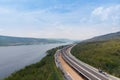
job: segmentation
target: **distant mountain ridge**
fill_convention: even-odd
[[[86,40],[84,40],[90,42],[95,41],[100,41],[109,40],[116,39],[120,39],[120,30],[119,32],[113,33],[108,34],[99,36]]]
[[[25,45],[36,44],[40,44],[53,43],[63,43],[66,42],[61,40],[57,39],[59,40],[55,39],[51,39],[39,38],[32,38],[18,37],[5,36],[1,36],[0,34],[0,46],[10,46],[21,45]]]

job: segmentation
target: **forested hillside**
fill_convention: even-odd
[[[99,68],[106,72],[107,72],[115,76],[120,77],[120,39],[119,35],[115,36],[117,35],[113,36],[115,33],[114,34],[110,34],[102,36],[99,37],[99,39],[104,37],[104,40],[102,40],[94,39],[93,41],[83,42],[82,42],[78,44],[72,49],[71,53],[76,57],[84,62],[89,64],[97,68]],[[110,38],[111,35],[112,38]],[[109,35],[109,39],[108,38]]]

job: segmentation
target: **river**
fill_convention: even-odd
[[[0,80],[1,80],[6,77],[10,75],[10,74],[23,68],[26,66],[39,61],[40,60],[46,55],[46,51],[50,49],[54,48],[61,45],[65,45],[66,43],[64,44],[48,44],[32,45],[28,45],[16,46],[0,47]]]

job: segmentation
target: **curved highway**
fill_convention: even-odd
[[[80,62],[69,55],[70,53],[70,51],[73,46],[73,45],[69,46],[68,46],[62,49],[61,50],[62,56],[65,61],[74,69],[80,74],[89,80],[118,80],[116,79],[112,79],[107,76],[107,75],[99,73],[100,72],[96,71],[95,70],[90,68],[90,66],[86,66],[84,63]]]

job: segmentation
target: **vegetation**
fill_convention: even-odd
[[[54,62],[54,55],[56,51],[58,48],[54,48],[54,49],[48,51],[48,53],[46,57],[45,57],[39,62],[35,64],[33,64],[29,66],[28,66],[23,69],[12,74],[12,75],[5,79],[3,80],[63,80],[62,72],[57,68]]]
[[[73,48],[71,52],[71,53],[79,59],[97,68],[99,68],[106,72],[107,72],[115,76],[120,77],[120,39],[109,39],[111,40],[102,41],[86,42],[84,42],[80,43]]]
[[[50,39],[36,38],[28,38],[16,37],[2,36],[0,36],[0,46],[10,46],[23,45],[27,45],[36,44],[40,44],[53,43],[63,43],[66,42],[58,39]]]
[[[92,42],[95,41],[102,41],[115,39],[120,39],[120,30],[119,32],[107,34],[106,35],[98,36],[84,41]]]

